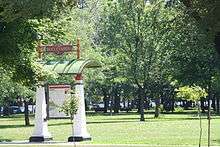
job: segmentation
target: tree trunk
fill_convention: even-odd
[[[210,147],[211,139],[211,101],[213,97],[213,93],[210,85],[211,85],[210,83],[208,90],[208,112],[207,116],[208,120],[208,147]]]
[[[131,106],[130,104],[131,109],[135,109],[135,100],[131,100]]]
[[[114,113],[119,113],[120,105],[120,97],[119,96],[115,96],[114,99]]]
[[[209,96],[208,105],[208,147],[210,147],[210,145],[211,139],[210,141],[211,133],[211,99]],[[210,94],[209,93],[209,95],[210,95]]]
[[[217,112],[216,111],[216,96],[214,95],[212,99],[212,105],[213,111]]]
[[[141,100],[140,95],[136,101],[137,111],[137,112],[139,115],[141,111],[139,110],[141,110],[140,105],[141,107],[141,101],[140,103]]]
[[[89,111],[89,104],[87,99],[83,100],[85,101],[85,111]]]
[[[205,103],[204,105],[205,101],[204,98],[201,98],[201,107],[202,113],[205,113]]]
[[[128,100],[127,103],[127,107],[130,108],[131,107],[130,104],[130,100]]]
[[[123,100],[123,108],[126,109],[126,101],[124,97]]]
[[[128,113],[130,109],[130,103],[129,105],[130,101],[131,100],[127,100],[127,111],[126,112]]]
[[[160,113],[160,97],[159,97],[155,99],[155,105],[156,103],[155,112],[155,118],[158,118]]]
[[[114,88],[114,84],[112,85],[111,86],[109,93],[109,99],[110,107],[109,105],[110,113],[111,117],[113,114],[113,98],[114,100],[113,96]]]
[[[137,113],[140,114],[141,114],[141,101],[140,103],[141,99],[141,92],[140,88],[138,88],[136,97],[137,97],[135,101],[136,106],[137,110]]]
[[[140,89],[139,97],[140,101],[139,105],[141,106],[139,106],[140,110],[140,121],[145,121],[144,114],[144,97],[145,99],[144,90],[142,89]]]
[[[110,106],[110,115],[112,116],[113,103],[113,98],[111,94],[110,96],[111,101]]]
[[[104,105],[104,113],[107,113],[108,109],[109,102],[107,94],[105,90],[103,90],[103,94],[104,98],[103,97]]]
[[[217,114],[220,114],[220,102],[219,98],[216,98],[216,110]]]
[[[140,104],[140,112],[141,118],[140,116],[140,121],[145,121],[144,114],[144,97],[141,97]]]
[[[25,109],[24,110],[25,122],[25,126],[29,126],[30,125],[29,116],[28,104],[27,100],[24,100],[24,105]]]
[[[172,103],[171,101],[172,105],[172,109],[171,107],[172,114],[174,112],[175,108],[175,100],[172,96]]]
[[[185,100],[183,100],[183,104],[184,110],[187,110],[188,108],[187,101]]]
[[[119,113],[120,105],[120,96],[118,95],[118,91],[117,87],[115,87],[114,94],[114,113]]]

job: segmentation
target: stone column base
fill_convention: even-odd
[[[73,137],[75,136],[71,136],[68,138],[68,142],[75,142],[86,141],[90,141],[91,139],[91,137],[75,137],[77,136]]]
[[[41,142],[53,140],[53,138],[51,137],[35,136],[33,136],[29,138],[29,142]]]

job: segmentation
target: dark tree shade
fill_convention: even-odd
[[[220,32],[218,32],[215,37],[215,47],[219,54],[220,54]]]
[[[37,29],[38,25],[29,20],[48,18],[53,19],[57,18],[60,14],[64,13],[72,7],[77,5],[77,0],[0,0],[0,66],[9,70],[13,73],[13,79],[20,82],[30,84],[35,83],[34,76],[35,72],[32,65],[33,61],[33,54],[35,51],[35,45],[38,38],[38,34]]]
[[[71,7],[76,5],[77,0],[0,0],[0,21],[7,21],[5,22],[13,21],[16,19],[20,18],[27,19],[39,18],[46,17],[52,17],[60,13],[60,12],[68,9],[68,7]]]

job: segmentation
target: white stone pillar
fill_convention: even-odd
[[[78,141],[91,140],[91,138],[88,132],[87,133],[86,122],[85,104],[84,93],[84,89],[82,76],[81,74],[77,74],[77,76],[75,78],[75,93],[77,98],[78,96],[79,100],[79,106],[76,115],[74,115],[74,121],[73,119],[74,124],[72,130],[72,132],[73,136],[69,137],[68,140],[69,142]]]
[[[39,142],[48,141],[52,139],[51,135],[48,130],[47,116],[46,109],[45,89],[44,87],[43,87],[38,87],[36,93],[36,102],[35,119],[35,125],[33,134],[29,139],[30,142]]]

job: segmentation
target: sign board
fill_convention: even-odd
[[[77,55],[77,59],[81,58],[80,57],[80,41],[81,40],[77,39],[77,43],[74,45],[41,45],[40,42],[37,49],[38,55],[40,59],[42,58],[42,54],[46,52],[47,53],[54,53],[58,55],[61,55],[66,52],[71,52],[76,51]],[[74,47],[75,45],[76,49],[74,49]]]
[[[54,54],[60,55],[66,52],[72,52],[73,50],[73,46],[71,45],[43,45],[39,47],[41,52],[56,53]]]
[[[49,92],[49,117],[52,118],[63,118],[67,117],[64,112],[59,112],[59,107],[61,107],[66,99],[67,99],[69,95],[68,91],[71,90],[71,85],[50,85],[48,86]]]

